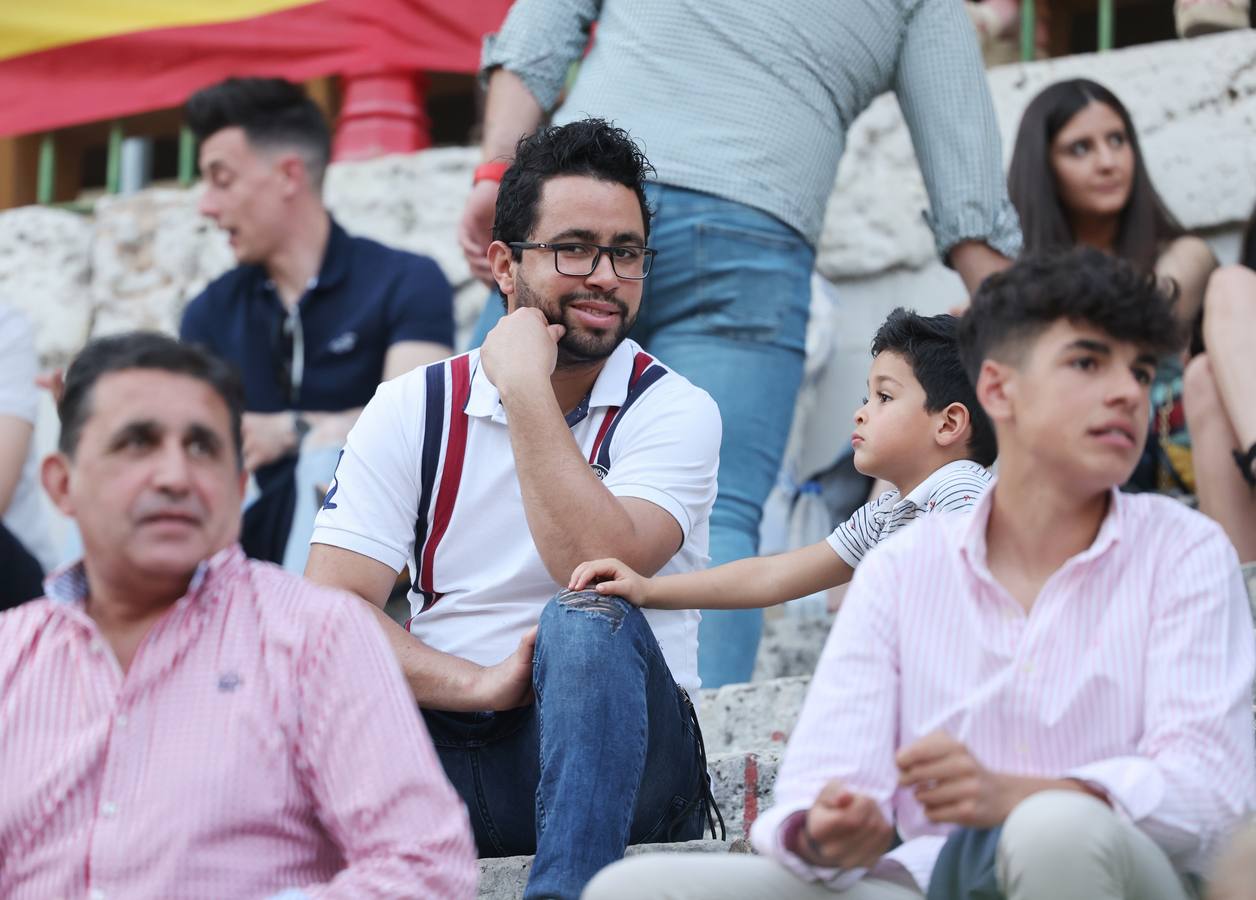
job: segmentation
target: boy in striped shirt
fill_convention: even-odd
[[[603,595],[618,595],[642,607],[665,609],[741,609],[771,606],[849,582],[859,562],[871,548],[923,515],[971,509],[991,478],[987,468],[996,458],[996,440],[990,423],[978,402],[960,358],[956,341],[956,317],[949,315],[925,317],[897,307],[874,335],[867,399],[855,413],[852,440],[855,466],[861,473],[890,482],[894,487],[861,507],[825,540],[780,555],[743,559],[707,570],[646,578],[614,558],[582,563],[573,573],[569,587],[578,591],[590,585]]]

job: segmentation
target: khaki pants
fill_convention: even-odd
[[[1189,900],[1190,895],[1164,854],[1146,835],[1114,814],[1106,805],[1087,795],[1066,790],[1038,793],[1019,805],[1005,823],[998,850],[998,879],[1007,900],[1060,900],[1065,897],[1092,900]],[[736,900],[833,900],[919,900],[922,892],[870,877],[838,894],[820,884],[804,882],[771,860],[751,855],[655,854],[627,859],[603,870],[585,890],[583,900]]]

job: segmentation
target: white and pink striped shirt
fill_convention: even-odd
[[[1170,499],[1113,492],[1109,511],[1092,545],[1051,575],[1028,613],[996,582],[987,569],[985,531],[997,482],[970,512],[930,517],[873,550],[862,562],[824,650],[775,787],[776,803],[753,826],[754,845],[804,878],[844,885],[864,874],[812,867],[783,848],[782,832],[792,816],[810,806],[825,782],[835,778],[876,799],[905,842],[888,854],[925,890],[939,850],[953,826],[931,823],[910,790],[898,789],[894,752],[936,730],[947,731],[992,770],[1031,776],[1081,779],[1103,787],[1119,810],[1161,846],[1180,871],[1200,872],[1229,829],[1256,804],[1256,762],[1253,757],[1252,687],[1255,664],[1252,619],[1235,551],[1216,523]]]
[[[313,585],[268,564],[251,562],[234,545],[202,564],[189,590],[147,633],[125,675],[85,609],[86,579],[80,565],[47,581],[49,597],[0,614],[0,896],[10,900],[219,897],[264,898],[280,893],[313,898],[474,897],[477,877],[474,846],[464,808],[440,766],[386,638],[359,599]]]

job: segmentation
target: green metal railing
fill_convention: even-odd
[[[42,205],[49,205],[54,202],[56,194],[56,135],[50,132],[43,135],[40,142],[37,167],[36,202]],[[122,147],[125,133],[121,123],[116,121],[111,124],[108,139],[106,165],[106,192],[115,195],[120,190]],[[190,186],[196,179],[196,143],[194,135],[186,125],[180,129],[178,145],[178,181],[183,186]]]
[[[1022,61],[1032,61],[1035,57],[1036,46],[1035,35],[1037,22],[1035,8],[1035,0],[1020,0],[1021,14],[1020,49]],[[1098,10],[1097,45],[1100,52],[1111,50],[1114,42],[1115,14],[1114,10],[1115,0],[1097,0]]]

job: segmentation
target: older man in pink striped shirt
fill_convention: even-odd
[[[43,462],[43,482],[56,504],[80,525],[84,561],[48,580],[46,597],[0,616],[0,897],[16,900],[58,898],[473,897],[476,880],[474,848],[464,807],[445,778],[384,635],[358,601],[245,558],[235,542],[244,477],[240,467],[241,390],[227,365],[161,335],[135,334],[94,342],[70,366],[60,404],[61,450]]]
[[[862,563],[825,649],[776,785],[776,805],[757,820],[751,834],[761,858],[628,861],[606,870],[591,885],[585,898],[848,898],[852,900],[939,898],[1186,900],[1228,832],[1253,808],[1256,786],[1251,702],[1254,662],[1252,622],[1235,552],[1216,524],[1172,500],[1118,493],[1143,450],[1156,357],[1177,345],[1171,308],[1152,280],[1095,250],[1023,262],[984,283],[961,327],[961,348],[1000,443],[1000,476],[971,513],[934,517],[877,547]]]

